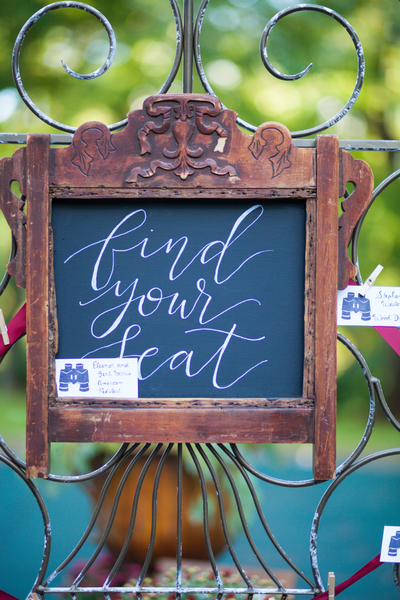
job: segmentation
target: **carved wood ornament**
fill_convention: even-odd
[[[87,122],[76,129],[72,144],[65,148],[50,148],[49,136],[33,134],[28,137],[27,147],[0,161],[0,207],[17,242],[17,255],[7,268],[20,287],[27,286],[28,393],[27,420],[27,461],[29,477],[46,477],[48,470],[48,444],[55,441],[254,442],[314,443],[314,478],[323,480],[333,477],[335,472],[336,372],[336,289],[343,289],[358,270],[350,261],[347,249],[354,227],[371,199],[373,180],[369,165],[340,150],[337,136],[318,136],[316,148],[300,149],[293,146],[289,130],[282,124],[271,122],[261,124],[253,137],[236,127],[236,113],[223,108],[219,100],[213,96],[196,94],[165,94],[148,97],[142,109],[129,113],[127,127],[113,135],[103,123]],[[54,361],[57,345],[57,318],[52,265],[51,203],[56,199],[91,199],[96,210],[96,199],[163,198],[180,198],[183,203],[203,198],[304,199],[307,209],[304,304],[305,310],[303,393],[301,398],[281,398],[270,404],[268,399],[156,398],[114,402],[57,398],[54,374]],[[348,181],[354,184],[355,190],[342,204],[343,211],[338,222],[338,203]],[[21,201],[11,190],[11,181],[18,181],[26,200],[26,226]]]

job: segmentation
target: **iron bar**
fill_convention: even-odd
[[[105,544],[112,527],[115,517],[120,497],[126,480],[131,470],[141,456],[148,449],[145,445],[131,462],[123,476],[117,490],[109,519],[95,550],[90,558],[73,583],[74,589],[82,580],[92,564],[93,564],[103,548]],[[116,463],[109,475],[104,485],[94,512],[93,518],[89,526],[92,524],[92,521],[96,521],[98,516],[106,494],[115,474],[121,466],[120,463]]]
[[[8,272],[7,270],[6,270],[2,279],[0,283],[0,296],[4,293],[5,289],[6,289],[11,277]],[[9,258],[9,263],[12,261],[16,254],[16,242],[13,234],[11,234],[11,246]]]
[[[193,85],[193,0],[184,0],[184,41],[183,64],[183,93],[192,93]]]
[[[49,563],[51,547],[51,538],[52,534],[51,527],[51,523],[48,511],[46,505],[42,496],[37,488],[30,479],[26,479],[25,472],[19,465],[14,463],[11,459],[0,454],[0,461],[13,470],[22,480],[28,487],[35,499],[39,507],[42,517],[44,528],[44,543],[41,563],[33,588],[42,584]]]
[[[112,526],[114,520],[119,499],[118,493],[121,489],[119,488],[116,495],[108,523],[94,552],[73,583],[73,587],[75,590],[76,585],[80,583],[90,567],[94,562],[103,548]],[[95,509],[93,517],[84,535],[88,533],[89,528],[97,519],[107,491],[117,470],[119,469],[120,464],[115,464],[104,485]],[[70,554],[69,559],[73,558]],[[75,548],[73,552],[75,555]]]
[[[248,542],[252,550],[258,561],[264,570],[280,590],[284,590],[282,584],[265,562],[258,550],[255,544],[246,520],[237,486],[231,473],[226,464],[210,444],[206,444],[207,447],[214,456],[217,459],[230,483],[235,499],[239,514],[242,527]]]
[[[111,469],[122,457],[127,456],[138,446],[136,444],[129,448],[129,443],[124,443],[114,455],[103,465],[94,471],[81,475],[65,476],[54,474],[49,474],[47,479],[51,481],[55,481],[63,483],[73,483],[87,481],[95,478],[111,470]]]
[[[276,70],[269,61],[266,47],[269,36],[274,26],[284,17],[295,12],[314,11],[328,15],[340,23],[349,34],[356,49],[358,66],[355,86],[350,98],[342,109],[333,117],[327,121],[315,127],[300,131],[292,132],[292,137],[297,138],[321,132],[337,123],[350,111],[358,97],[363,83],[365,72],[365,62],[363,49],[356,33],[346,19],[336,12],[326,7],[312,4],[300,4],[282,10],[270,20],[264,29],[260,42],[260,53],[263,64],[272,75],[283,80],[296,80],[307,74],[311,67],[312,63],[303,71],[295,75],[285,75]],[[194,44],[195,51],[194,58],[199,78],[207,94],[215,94],[206,76],[201,60],[200,37],[201,30],[205,14],[210,0],[202,0],[198,11],[195,25]],[[257,127],[237,117],[237,124],[250,132],[255,132]]]
[[[241,453],[236,444],[230,444],[233,453],[241,466],[254,476],[263,481],[274,484],[284,487],[305,487],[317,485],[321,482],[312,479],[303,480],[297,481],[285,480],[273,477],[265,474],[260,471],[250,464],[244,457]]]
[[[114,59],[116,50],[116,38],[112,26],[103,14],[94,8],[86,4],[79,2],[62,1],[53,3],[46,6],[35,13],[24,25],[21,29],[14,45],[12,56],[12,71],[16,87],[22,99],[28,107],[38,118],[56,128],[65,131],[72,132],[76,129],[53,120],[46,115],[36,106],[28,95],[23,85],[19,65],[19,58],[22,45],[27,33],[31,28],[43,15],[60,8],[72,8],[82,10],[91,14],[96,17],[105,28],[109,38],[110,45],[108,57],[102,66],[98,69],[90,74],[84,75],[77,73],[68,67],[64,61],[62,61],[63,67],[68,74],[78,79],[88,80],[96,78],[104,74],[111,65]]]
[[[293,562],[278,543],[269,526],[264,515],[255,489],[246,471],[232,453],[222,444],[218,444],[219,448],[230,458],[245,480],[246,484],[249,489],[259,518],[264,529],[275,548],[286,562],[308,585],[313,586],[312,582],[307,577]]]
[[[394,152],[400,152],[400,140],[355,140],[339,139],[339,147],[344,150],[351,151],[371,151]],[[27,133],[0,133],[0,144],[15,145],[27,145]],[[70,145],[73,139],[73,135],[67,134],[50,134],[50,145],[60,146]],[[293,145],[298,148],[316,148],[316,139],[297,138],[292,140]]]
[[[393,576],[394,582],[399,592],[400,592],[400,584],[399,567],[399,563],[394,563],[393,566]]]
[[[337,475],[345,471],[361,454],[368,442],[372,433],[375,421],[376,411],[375,389],[372,375],[364,358],[358,350],[345,336],[338,332],[337,337],[340,342],[352,353],[362,370],[367,383],[369,394],[369,410],[367,424],[363,435],[356,449],[351,454],[336,470]]]
[[[358,266],[358,272],[356,276],[356,280],[359,285],[362,285],[363,281],[361,275],[358,258],[358,244],[362,226],[369,210],[380,194],[393,182],[400,177],[400,168],[392,173],[380,183],[374,191],[367,207],[358,222],[353,232],[351,241],[352,245],[351,250],[351,255],[353,263]]]
[[[152,517],[150,539],[149,545],[146,557],[137,581],[137,588],[141,587],[141,583],[146,576],[152,557],[154,548],[157,522],[157,508],[158,488],[162,470],[166,460],[172,450],[173,444],[168,444],[159,462],[156,472],[153,489],[152,506]]]
[[[174,61],[169,74],[166,80],[162,86],[159,91],[160,94],[165,93],[168,91],[172,83],[175,79],[182,60],[183,46],[183,28],[180,10],[178,5],[177,0],[169,0],[173,14],[175,22],[176,32],[176,44]]]
[[[228,530],[222,490],[217,474],[211,462],[200,444],[196,444],[196,448],[202,458],[206,464],[211,475],[216,489],[220,511],[221,523],[222,525],[226,543],[230,554],[235,565],[241,577],[248,587],[247,592],[252,589],[251,583],[240,562],[233,547],[230,535]]]
[[[107,492],[116,472],[120,467],[120,462],[114,464],[113,468],[109,474],[100,494],[90,522],[80,540],[73,550],[55,571],[47,578],[46,585],[53,581],[58,574],[62,572],[65,568],[74,558],[87,540],[95,525],[105,498]],[[140,457],[140,455],[146,450],[146,446],[136,456]],[[136,448],[137,444],[132,447],[132,451]],[[123,458],[124,461],[128,455],[127,453]]]
[[[373,151],[396,152],[400,151],[400,141],[396,140],[355,140],[339,139],[339,148],[348,151]],[[312,148],[316,147],[316,138],[311,139],[297,138],[292,140],[293,145],[299,148]]]
[[[196,455],[192,448],[191,444],[187,444],[188,450],[195,465],[198,474],[201,487],[203,507],[203,525],[206,547],[210,562],[218,587],[220,591],[223,589],[223,584],[216,562],[213,550],[212,549],[209,530],[208,507],[208,500],[207,487],[202,468]]]
[[[31,99],[25,90],[20,73],[19,60],[22,45],[27,33],[31,28],[43,15],[60,8],[72,8],[82,10],[96,17],[106,30],[110,44],[109,53],[103,65],[95,71],[85,75],[77,73],[68,67],[65,62],[61,61],[66,72],[77,79],[90,80],[102,75],[111,67],[116,51],[116,40],[114,30],[105,16],[98,10],[84,3],[66,0],[47,5],[35,13],[22,27],[15,42],[12,55],[12,71],[16,87],[20,96],[31,112],[47,124],[59,130],[73,133],[77,128],[56,121],[40,110]],[[167,92],[175,78],[181,62],[183,30],[179,7],[176,0],[169,0],[173,12],[176,29],[176,45],[174,61],[169,74],[159,93]],[[114,131],[126,126],[128,121],[126,118],[109,126],[110,131]],[[18,139],[20,134],[8,134]],[[19,142],[5,142],[7,143],[21,143]]]
[[[138,479],[132,504],[132,509],[130,521],[127,530],[125,541],[118,558],[105,583],[104,586],[108,586],[111,582],[113,577],[118,570],[124,560],[135,525],[139,497],[143,482],[150,466],[155,459],[157,454],[162,449],[162,444],[158,444],[148,458],[144,466]],[[139,458],[139,456],[135,456],[134,458],[128,466],[119,484],[113,507],[117,507],[119,500],[128,477]],[[143,456],[150,446],[150,444],[146,444],[142,453],[141,456]]]
[[[139,588],[126,586],[122,587],[109,587],[107,591],[110,593],[121,593],[125,594],[130,593],[139,595],[140,594],[176,594],[176,588],[172,587],[166,587],[162,586],[158,587],[147,586]],[[218,588],[204,587],[196,587],[188,586],[182,588],[181,593],[184,594],[195,594],[193,593],[212,595],[218,594]],[[60,587],[46,588],[40,585],[36,591],[40,594],[64,594],[69,592],[69,588]],[[261,588],[257,587],[252,590],[252,594],[262,595],[271,594],[283,594],[278,588]],[[74,589],[74,594],[81,593],[104,593],[104,588],[100,587],[81,587]],[[243,594],[248,596],[249,592],[248,588],[240,588],[228,587],[224,589],[224,594],[241,595]],[[291,588],[284,591],[286,594],[309,595],[313,595],[315,590],[309,589],[299,589]]]
[[[177,540],[176,563],[176,585],[177,589],[180,589],[182,585],[182,510],[183,512],[182,505],[183,467],[182,442],[177,445]]]
[[[400,425],[399,421],[395,418],[388,405],[385,398],[381,384],[380,380],[374,377],[371,378],[371,379],[378,398],[381,406],[387,418],[392,425],[400,432]]]
[[[26,470],[26,463],[19,458],[9,447],[6,443],[2,436],[0,434],[0,448],[13,464],[20,469],[25,472]]]

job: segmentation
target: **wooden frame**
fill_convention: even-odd
[[[27,472],[29,477],[46,477],[49,469],[49,443],[54,442],[285,442],[314,444],[314,478],[321,481],[334,477],[336,457],[336,307],[337,289],[343,289],[358,270],[348,258],[347,248],[354,227],[372,195],[372,173],[365,163],[340,150],[337,136],[318,136],[315,149],[300,149],[293,146],[289,130],[279,123],[263,123],[252,137],[237,128],[234,111],[224,110],[214,96],[190,94],[168,95],[148,97],[142,110],[130,113],[127,127],[113,136],[105,125],[93,121],[77,128],[71,147],[51,149],[48,135],[28,135],[27,147],[17,151],[12,158],[0,161],[0,205],[17,241],[18,253],[7,269],[21,287],[27,287]],[[307,210],[304,306],[304,360],[302,397],[276,399],[273,404],[266,398],[155,398],[124,401],[100,401],[57,397],[54,373],[54,362],[57,346],[57,300],[54,292],[51,211],[53,199],[177,198],[187,198],[296,198],[305,200]],[[11,191],[10,185],[16,179],[26,199],[26,229],[20,201]],[[343,212],[338,223],[338,200],[344,194],[347,181],[355,184],[355,190],[342,204]]]

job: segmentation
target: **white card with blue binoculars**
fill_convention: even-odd
[[[55,359],[57,391],[58,397],[81,398],[89,397],[94,398],[104,398],[108,397],[134,399],[138,398],[138,371],[136,358],[123,358],[71,359]]]
[[[383,287],[374,286],[370,287],[364,296],[360,292],[363,287],[354,285],[338,292],[338,303],[337,307],[338,321],[338,325],[365,326],[383,326],[400,327],[400,287],[391,287],[387,286]]]
[[[381,562],[395,562],[400,563],[400,526],[385,526],[383,534],[381,550],[380,559]]]

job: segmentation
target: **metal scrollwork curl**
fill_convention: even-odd
[[[299,131],[291,132],[292,139],[318,133],[334,125],[347,114],[354,104],[360,92],[364,80],[365,68],[364,52],[360,41],[355,31],[345,18],[333,10],[319,5],[301,4],[281,10],[269,21],[263,31],[260,42],[260,54],[264,65],[270,73],[279,79],[287,81],[291,81],[299,79],[308,73],[312,66],[311,62],[302,72],[292,75],[286,75],[275,69],[269,60],[267,50],[267,43],[269,35],[276,24],[284,17],[292,13],[309,10],[325,14],[333,18],[341,24],[349,34],[356,48],[358,65],[357,76],[355,86],[349,99],[345,105],[337,114],[327,121],[315,127]],[[200,32],[209,0],[202,0],[198,12],[195,25],[194,42],[194,58],[198,74],[202,84],[207,93],[216,95],[208,81],[201,61],[200,42]],[[257,127],[237,117],[237,124],[251,132],[256,132]]]
[[[75,128],[69,126],[55,121],[43,113],[33,102],[28,95],[23,85],[19,65],[19,58],[22,45],[27,33],[36,22],[44,15],[54,10],[61,8],[76,8],[88,12],[97,18],[106,30],[109,38],[110,46],[108,57],[102,66],[94,72],[85,75],[77,73],[68,67],[68,65],[62,60],[63,67],[68,74],[78,79],[87,80],[96,78],[106,72],[111,65],[114,59],[116,50],[116,41],[114,32],[111,25],[104,15],[92,7],[80,2],[74,2],[63,1],[50,4],[39,10],[27,21],[21,29],[15,42],[12,55],[12,70],[15,83],[19,93],[22,99],[31,111],[44,122],[58,129],[71,133],[75,132]]]
[[[312,523],[310,539],[310,551],[311,567],[316,581],[321,590],[324,591],[324,588],[318,564],[317,545],[317,540],[319,525],[323,512],[329,500],[333,493],[343,481],[347,477],[359,469],[373,462],[394,456],[399,456],[400,452],[400,448],[394,448],[389,450],[380,451],[362,458],[358,461],[352,464],[347,470],[342,473],[332,482],[324,493],[316,509]],[[399,588],[398,569],[394,568],[393,572],[395,585]]]
[[[369,411],[366,426],[360,442],[350,455],[336,468],[336,476],[342,475],[355,461],[359,457],[366,446],[372,434],[376,413],[376,396],[377,396],[385,413],[394,426],[399,429],[398,424],[386,404],[382,389],[380,385],[380,381],[372,375],[365,359],[356,347],[344,336],[338,332],[337,338],[353,355],[361,369],[365,378],[368,387],[369,397]],[[230,444],[233,454],[241,467],[262,481],[285,487],[299,488],[311,486],[322,483],[314,479],[310,479],[294,481],[289,481],[276,478],[261,472],[249,463],[242,454],[236,444]]]
[[[62,60],[61,61],[63,67],[68,74],[80,80],[88,80],[96,78],[104,74],[112,64],[116,53],[116,39],[112,26],[105,16],[98,10],[82,2],[59,1],[48,5],[36,12],[24,25],[20,31],[15,42],[12,55],[12,70],[15,84],[23,101],[36,116],[49,125],[57,129],[73,134],[77,129],[54,120],[41,111],[30,98],[23,85],[19,65],[19,58],[22,45],[28,31],[43,15],[60,8],[73,8],[85,11],[97,18],[107,31],[110,46],[108,56],[101,67],[89,74],[81,74],[74,71]],[[176,27],[176,49],[175,58],[169,74],[159,93],[165,93],[169,88],[176,75],[181,61],[183,33],[182,24],[179,8],[176,0],[169,0],[174,16]],[[126,125],[128,120],[124,119],[109,126],[109,130],[113,131]]]
[[[49,564],[51,545],[52,534],[51,529],[51,524],[49,514],[44,499],[37,488],[32,481],[26,478],[25,472],[21,465],[20,461],[16,461],[11,457],[4,456],[0,453],[0,464],[3,464],[12,469],[26,485],[34,497],[40,510],[43,522],[44,530],[44,542],[42,558],[40,567],[33,587],[40,585],[44,577]],[[0,442],[2,439],[0,435]]]
[[[309,10],[322,13],[331,17],[341,24],[349,34],[356,49],[358,66],[356,82],[352,93],[349,99],[343,108],[332,118],[317,126],[309,129],[293,132],[291,132],[292,137],[295,138],[315,134],[329,128],[338,122],[347,114],[354,104],[358,97],[363,83],[365,72],[365,62],[363,49],[360,41],[355,31],[346,19],[332,9],[320,5],[304,4],[300,4],[283,10],[276,14],[269,22],[265,28],[261,37],[260,44],[260,53],[264,65],[270,73],[281,80],[290,81],[296,80],[301,78],[308,73],[312,66],[311,62],[302,72],[292,75],[286,75],[281,73],[273,67],[269,60],[267,50],[267,44],[268,38],[273,28],[283,17],[297,12]]]

